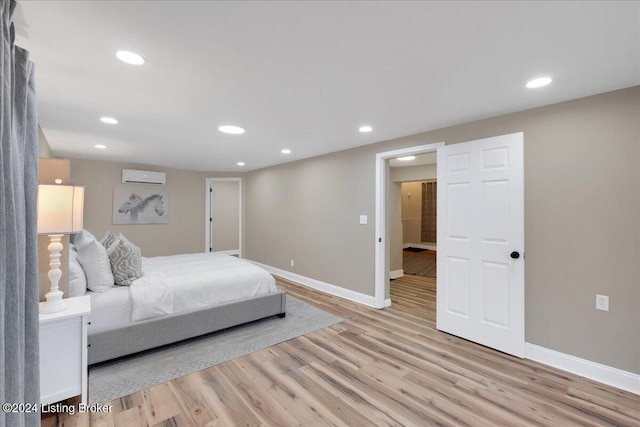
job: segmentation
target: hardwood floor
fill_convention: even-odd
[[[449,425],[490,426],[640,426],[640,397],[537,363],[512,357],[435,330],[435,279],[416,276],[405,276],[392,282],[391,291],[392,306],[383,310],[375,310],[277,278],[279,286],[294,296],[343,318],[344,322],[111,402],[112,410],[109,414],[52,414],[42,419],[42,426],[259,426],[426,426]]]

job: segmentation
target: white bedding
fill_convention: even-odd
[[[92,301],[92,309],[90,330],[94,331],[131,322],[224,303],[277,292],[274,278],[263,269],[247,261],[227,255],[208,253],[200,253],[148,258],[142,258],[143,277],[134,280],[130,287],[116,286],[107,292],[101,293],[88,292]]]
[[[143,277],[134,280],[130,288],[131,304],[131,320],[135,321],[224,303],[255,296],[277,292],[274,278],[266,271],[244,260],[227,255],[208,253],[202,253],[148,258],[142,258]]]
[[[122,286],[115,286],[106,292],[95,292],[89,291],[85,294],[90,296],[91,302],[90,324],[88,328],[90,332],[112,327],[123,325],[131,322],[131,302],[128,287]]]

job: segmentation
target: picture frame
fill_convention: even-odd
[[[130,224],[168,224],[169,200],[168,190],[155,187],[145,186],[121,186],[119,187],[114,187],[113,198],[113,211],[112,222],[115,225]]]

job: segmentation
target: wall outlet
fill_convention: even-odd
[[[609,311],[609,297],[607,296],[600,295],[596,295],[596,309],[599,310],[605,311]]]
[[[290,266],[293,267],[294,267],[294,262],[293,258],[290,262]]]

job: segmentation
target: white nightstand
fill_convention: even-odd
[[[60,401],[74,396],[81,395],[82,403],[87,404],[87,375],[87,333],[88,319],[91,309],[89,296],[84,296],[65,299],[69,307],[64,311],[56,313],[39,315],[40,333],[40,385],[41,403],[48,404]]]

